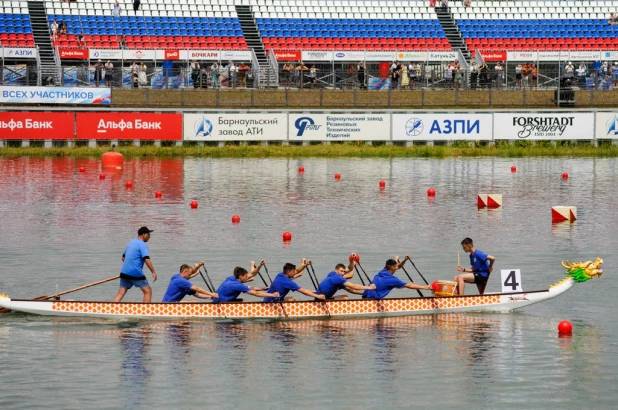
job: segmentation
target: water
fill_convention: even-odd
[[[170,277],[181,264],[205,260],[214,283],[220,283],[238,265],[248,267],[249,260],[265,259],[272,275],[286,262],[311,257],[321,278],[352,251],[360,253],[362,265],[370,275],[378,271],[389,256],[410,254],[427,280],[453,279],[461,238],[472,236],[478,248],[498,258],[487,291],[500,291],[499,269],[521,268],[523,290],[543,289],[563,277],[559,261],[605,258],[605,275],[577,286],[561,297],[509,314],[475,314],[336,321],[262,322],[201,321],[121,322],[94,319],[48,318],[14,313],[0,316],[0,409],[52,407],[67,409],[138,408],[332,408],[438,406],[449,408],[615,408],[618,328],[613,268],[617,261],[617,168],[615,159],[285,159],[239,160],[178,159],[126,161],[123,173],[100,180],[97,160],[0,158],[0,291],[17,298],[29,298],[71,288],[118,274],[123,248],[143,224],[154,230],[149,246],[159,279],[153,286],[154,300],[161,299]],[[68,295],[68,299],[111,300],[116,293],[117,281]],[[551,224],[550,211],[552,205],[577,205],[579,220],[573,224]],[[503,193],[503,210],[476,210],[476,193]],[[556,325],[566,318],[576,327],[572,338],[557,338]],[[285,245],[280,239],[284,230],[294,233],[293,241]],[[140,300],[141,291],[131,290],[125,300]],[[437,190],[435,201],[425,196],[429,186]],[[311,289],[309,278],[302,277],[299,284]],[[241,215],[241,224],[231,224],[233,214]],[[189,208],[192,199],[200,202],[197,211]],[[385,191],[377,188],[381,178],[387,182]],[[126,191],[125,181],[132,180],[135,188]],[[403,289],[392,296],[414,295]],[[153,198],[156,190],[163,191],[163,199]],[[305,166],[304,176],[296,173],[299,165]],[[569,180],[561,180],[562,171],[570,174]],[[410,266],[413,279],[421,281]]]

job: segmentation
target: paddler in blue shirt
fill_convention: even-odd
[[[185,264],[181,265],[179,273],[172,276],[166,292],[161,302],[181,302],[186,295],[191,295],[203,299],[209,299],[218,297],[217,293],[210,292],[192,284],[189,280],[199,274],[199,268],[204,265],[204,260],[192,267]]]
[[[126,294],[128,290],[135,286],[143,291],[143,303],[150,303],[152,295],[152,290],[143,272],[144,263],[148,267],[152,274],[154,283],[158,278],[151,260],[147,244],[153,231],[144,226],[138,229],[138,237],[129,242],[122,256],[123,263],[120,273],[120,284],[118,292],[113,301],[120,302]]]
[[[337,291],[341,290],[345,290],[350,293],[362,295],[364,290],[373,290],[377,287],[373,284],[366,286],[355,284],[349,281],[354,275],[354,267],[356,263],[356,254],[352,253],[349,257],[350,265],[346,268],[344,264],[336,264],[334,271],[330,272],[322,282],[321,281],[318,287],[318,294],[324,294],[327,299],[337,299],[335,300],[349,299],[348,295],[342,295],[334,296]]]
[[[373,283],[377,288],[374,290],[366,290],[363,294],[363,298],[374,299],[380,299],[384,298],[395,288],[404,288],[424,290],[430,290],[432,285],[419,285],[412,282],[407,283],[394,276],[394,274],[398,269],[402,268],[407,260],[410,260],[410,256],[406,255],[403,261],[399,262],[399,257],[395,255],[394,259],[390,259],[386,261],[384,269],[379,272],[373,279]]]
[[[273,282],[269,288],[268,293],[278,292],[280,296],[278,297],[265,297],[263,301],[269,302],[285,300],[286,301],[295,301],[294,297],[285,297],[290,291],[299,292],[305,295],[321,300],[325,300],[325,295],[319,295],[312,291],[301,287],[293,281],[301,276],[304,270],[311,262],[303,258],[301,261],[301,266],[297,268],[294,264],[286,263],[283,268],[283,272],[279,273],[273,280]]]
[[[458,283],[458,295],[464,295],[464,291],[465,283],[475,283],[484,289],[488,280],[490,274],[493,270],[493,265],[496,259],[494,256],[488,255],[475,248],[471,238],[466,238],[460,242],[465,253],[470,253],[470,258],[471,268],[465,268],[461,266],[456,267],[458,271],[463,273],[454,277],[454,281]]]
[[[278,298],[279,294],[276,292],[272,293],[262,292],[268,288],[251,287],[245,284],[245,283],[253,280],[255,275],[259,272],[260,268],[264,265],[265,261],[263,259],[256,268],[254,260],[250,264],[251,272],[247,272],[247,270],[241,267],[236,267],[234,270],[233,276],[228,277],[217,289],[218,297],[212,300],[216,303],[220,302],[239,301],[238,296],[243,293],[259,297],[271,297]]]

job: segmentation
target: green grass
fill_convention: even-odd
[[[369,146],[364,143],[355,143],[311,144],[307,146],[293,145],[286,146],[278,145],[267,146],[229,143],[223,147],[209,146],[199,146],[194,143],[186,143],[182,146],[157,147],[153,146],[122,146],[115,148],[128,158],[145,157],[199,157],[222,158],[283,158],[316,157],[332,158],[339,157],[371,157],[376,158],[407,157],[430,158],[461,157],[499,157],[508,158],[531,157],[618,157],[618,146],[612,145],[610,141],[606,141],[594,148],[589,142],[559,142],[555,145],[546,141],[518,141],[513,143],[499,142],[491,146],[477,143],[470,147],[467,142],[454,143],[448,146],[444,145],[434,146],[417,145],[412,147],[379,143]],[[79,147],[70,148],[66,147],[51,148],[33,147],[0,147],[0,156],[9,157],[25,156],[40,157],[72,157],[76,158],[97,157],[110,150],[109,145],[95,148]]]

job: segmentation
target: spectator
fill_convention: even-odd
[[[289,88],[292,74],[294,67],[290,62],[287,62],[283,65],[282,70],[282,78],[285,89]]]
[[[538,83],[538,69],[534,63],[532,63],[531,65],[530,63],[531,69],[531,76],[530,74],[531,81],[530,85],[531,89],[534,88],[536,88]]]
[[[81,47],[86,47],[86,44],[84,32],[82,31],[78,36],[78,46]]]
[[[448,0],[441,0],[441,7],[443,10],[447,10],[448,8]]]
[[[133,61],[130,67],[132,75],[133,74],[138,74],[139,71],[139,67],[135,61]]]
[[[235,88],[236,86],[238,75],[238,67],[235,62],[232,62],[232,63],[228,65],[228,87],[230,87]]]
[[[250,67],[243,62],[241,62],[238,68],[238,74],[239,86],[242,88],[246,88],[246,85],[247,75]]]
[[[68,33],[68,29],[67,25],[65,21],[61,21],[58,30],[58,34],[61,35],[65,35]]]
[[[316,65],[312,65],[309,71],[308,79],[311,84],[311,88],[315,88],[314,87],[317,83],[317,73],[318,69],[314,66]]]
[[[436,6],[437,1],[435,0],[430,0],[429,3],[429,7],[435,8]]]
[[[516,87],[518,89],[522,88],[521,87],[522,79],[522,74],[523,68],[521,64],[518,64],[515,69]]]
[[[391,74],[391,89],[395,89],[397,88],[399,84],[400,72],[400,66],[398,61],[395,61],[391,66],[390,70]]]
[[[309,71],[309,68],[305,65],[303,61],[300,61],[300,64],[295,68],[295,72],[298,77],[299,83],[300,88],[302,88],[304,84],[305,71]]]
[[[143,60],[139,68],[139,74],[138,74],[140,86],[145,87],[147,84],[147,67]]]
[[[618,62],[615,62],[613,67],[611,69],[612,78],[613,82],[613,87],[614,89],[618,88]]]
[[[211,67],[211,83],[213,88],[218,88],[220,87],[220,83],[219,74],[220,76],[219,66],[217,62],[214,62]]]
[[[194,61],[191,65],[191,80],[192,78],[194,88],[199,88],[200,84],[199,83],[200,79],[201,67],[200,63],[198,61]]]
[[[465,0],[465,7],[469,8],[470,6],[471,8],[471,0]]]
[[[105,85],[109,87],[113,86],[112,85],[113,75],[113,65],[109,59],[105,65],[105,77],[104,75],[105,81]]]
[[[113,10],[113,16],[116,17],[120,17],[121,9],[120,4],[116,0]]]
[[[462,77],[463,77],[461,68],[459,64],[458,64],[453,68],[454,74],[454,82],[456,89],[459,89],[461,86],[462,81]]]
[[[416,82],[417,78],[417,72],[415,64],[411,61],[407,68],[408,75],[409,79],[409,85],[410,89],[414,89],[414,83]]]
[[[104,66],[100,59],[99,59],[94,66],[95,71],[94,72],[94,79],[96,87],[100,87],[100,82],[104,79],[102,74]]]
[[[139,9],[141,2],[140,0],[134,0],[133,2],[133,6],[134,12],[137,12]]]
[[[497,63],[494,69],[495,70],[496,78],[496,83],[497,87],[502,87],[502,86],[504,82],[504,69],[500,62],[497,62]]]
[[[608,24],[610,25],[614,25],[618,24],[618,16],[616,16],[614,12],[611,12],[609,17],[608,20]]]
[[[528,62],[523,66],[522,71],[522,76],[523,82],[522,80],[522,84],[523,88],[530,87],[530,83],[529,80],[531,72],[531,66]]]
[[[54,41],[58,41],[58,29],[59,27],[55,19],[51,22],[50,28],[52,35],[52,40]]]
[[[361,90],[367,88],[365,84],[365,72],[366,70],[365,63],[361,61],[358,66],[357,69],[357,74],[360,87]]]
[[[445,84],[445,88],[449,89],[452,88],[453,80],[453,73],[454,67],[452,64],[448,64],[445,70],[444,74]]]
[[[484,60],[479,68],[479,83],[481,88],[485,88],[488,84],[488,71],[489,69],[486,63],[485,64]]]
[[[574,76],[574,72],[575,70],[573,64],[569,61],[565,67],[564,72],[565,70],[565,78],[572,80]]]
[[[586,83],[587,66],[582,61],[576,71],[578,78],[578,83],[579,87],[585,87]]]
[[[477,65],[475,61],[472,61],[470,69],[470,87],[472,90],[476,90],[477,86],[478,76],[478,69]]]
[[[129,48],[127,46],[126,38],[125,34],[122,34],[118,42],[118,47],[121,49],[125,49]]]
[[[138,72],[132,72],[131,79],[132,77],[132,87],[134,88],[138,88],[139,86],[139,79]]]

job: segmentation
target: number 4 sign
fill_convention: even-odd
[[[518,269],[509,269],[505,270],[501,270],[502,289],[502,293],[522,292],[521,281],[521,271]]]

